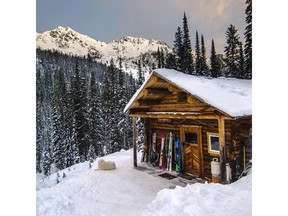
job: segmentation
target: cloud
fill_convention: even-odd
[[[240,17],[244,20],[245,16],[245,0],[240,1],[230,0],[192,0],[194,1],[188,0],[181,0],[179,1],[174,1],[175,6],[179,9],[185,11],[188,19],[193,23],[197,23],[197,25],[203,27],[208,26],[211,28],[217,28],[217,26],[221,26],[226,23],[232,23]]]
[[[232,24],[238,29],[238,33],[241,39],[243,36],[245,25],[245,10],[246,6],[245,4],[245,0],[180,0],[176,1],[173,1],[174,5],[177,10],[185,12],[188,20],[190,35],[192,42],[194,42],[196,29],[199,33],[205,36],[206,46],[209,50],[211,44],[211,40],[214,39],[216,48],[218,52],[222,52],[226,42],[225,33],[229,25]],[[179,27],[183,24],[179,22]]]

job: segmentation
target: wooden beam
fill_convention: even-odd
[[[188,103],[192,104],[199,103],[203,103],[201,102],[196,98],[190,95],[189,95],[187,99]]]
[[[220,152],[220,162],[221,178],[223,183],[227,182],[226,181],[226,156],[225,139],[225,124],[223,116],[220,115],[218,119],[219,140]]]
[[[135,101],[135,107],[150,107],[151,105],[159,103],[159,100],[155,99],[156,100],[139,100]]]
[[[133,116],[132,120],[133,130],[133,155],[134,167],[137,167],[137,151],[136,136],[136,117]]]
[[[166,89],[149,88],[148,88],[147,88],[143,90],[143,95],[146,96],[165,96],[170,94],[170,92]]]
[[[166,112],[168,113],[160,112],[138,112],[132,113],[132,112],[128,115],[130,116],[148,118],[155,118],[180,119],[218,119],[218,115],[209,114],[205,115],[201,115],[201,113],[189,112],[170,112],[172,113]],[[233,118],[232,118],[224,116],[221,118],[226,119],[233,120]]]
[[[180,92],[181,90],[175,86],[171,84],[168,85],[168,90],[171,92]]]
[[[166,81],[161,78],[157,76],[153,76],[151,79],[153,83],[157,83],[155,82],[162,83],[167,83],[167,81]]]

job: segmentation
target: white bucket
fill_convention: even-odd
[[[220,177],[221,172],[220,167],[220,161],[219,163],[218,158],[213,158],[211,162],[211,170],[212,176],[216,177]]]

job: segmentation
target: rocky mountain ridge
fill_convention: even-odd
[[[121,57],[124,68],[125,71],[134,73],[137,68],[136,62],[140,59],[142,60],[144,71],[150,70],[153,63],[155,64],[156,62],[155,54],[158,49],[162,49],[165,54],[173,51],[165,42],[159,40],[140,38],[142,37],[136,37],[126,36],[116,40],[106,43],[75,31],[69,27],[62,27],[60,26],[52,30],[41,33],[36,33],[36,47],[45,50],[52,50],[61,52],[61,53],[84,57],[84,56],[88,57],[89,56],[98,61],[108,64],[112,57],[116,65],[119,57]]]

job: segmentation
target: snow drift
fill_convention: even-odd
[[[246,216],[252,214],[252,175],[247,176],[232,184],[228,185],[224,185],[211,183],[203,184],[198,183],[181,187],[178,186],[174,189],[167,189],[175,186],[170,181],[161,177],[151,175],[133,168],[133,151],[132,150],[122,151],[103,157],[102,159],[115,161],[117,165],[117,169],[108,171],[94,171],[98,166],[97,162],[100,158],[95,161],[89,170],[89,162],[81,163],[65,169],[51,175],[47,178],[43,179],[42,174],[37,174],[36,210],[38,216],[73,216],[118,215],[116,216],[139,215],[147,216],[156,215],[160,216],[173,215],[209,216],[220,215]]]

